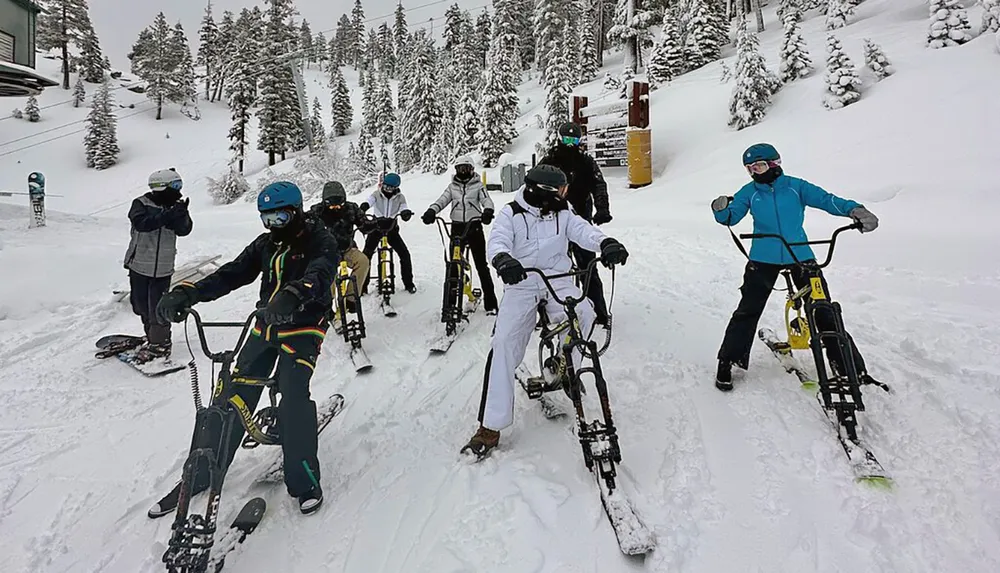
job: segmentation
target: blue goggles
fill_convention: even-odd
[[[148,187],[153,191],[163,191],[169,189],[176,191],[182,191],[182,181],[178,180],[175,180],[165,184],[152,184]]]
[[[260,217],[265,228],[270,229],[279,229],[288,225],[293,220],[293,213],[291,210],[283,209],[266,211],[260,213]]]
[[[561,136],[561,141],[564,145],[573,146],[579,146],[583,138],[571,136]]]

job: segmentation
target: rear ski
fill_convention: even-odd
[[[568,407],[556,399],[550,397],[544,393],[539,393],[538,389],[541,384],[547,384],[548,382],[542,378],[533,376],[522,364],[515,371],[515,378],[530,399],[536,400],[539,404],[542,410],[544,416],[548,419],[555,419],[562,418],[570,414]]]
[[[345,398],[340,394],[334,394],[317,407],[318,415],[317,431],[320,436],[324,430],[336,416],[342,412],[345,406]],[[253,483],[278,483],[283,481],[283,466],[281,453],[279,451],[276,459],[265,469]]]
[[[819,388],[818,382],[808,374],[798,359],[792,352],[791,348],[788,343],[780,340],[772,329],[768,328],[761,328],[758,333],[759,337],[772,352],[786,372],[790,374],[794,374],[799,380],[803,389],[814,390]]]

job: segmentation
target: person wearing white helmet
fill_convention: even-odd
[[[188,209],[189,200],[181,195],[183,184],[182,178],[174,168],[154,171],[147,180],[150,191],[132,201],[128,214],[131,225],[131,239],[124,258],[124,267],[129,270],[130,290],[130,300],[133,310],[142,320],[146,342],[136,353],[135,360],[142,363],[158,358],[170,357],[171,349],[171,323],[158,318],[155,311],[158,304],[169,288],[176,258],[176,238],[191,233],[193,225]]]
[[[470,250],[479,276],[483,294],[485,310],[488,315],[497,313],[498,304],[489,265],[486,256],[486,243],[483,226],[491,223],[494,216],[494,205],[482,181],[476,176],[474,163],[471,157],[463,156],[454,161],[455,173],[452,180],[439,198],[431,204],[422,216],[422,221],[428,225],[433,224],[437,214],[450,204],[451,235],[463,237],[463,247],[467,246]]]

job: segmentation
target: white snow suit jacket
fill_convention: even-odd
[[[569,209],[541,216],[539,209],[530,205],[523,199],[523,187],[516,192],[515,200],[516,208],[509,204],[504,206],[497,215],[488,240],[487,249],[488,260],[492,261],[498,253],[507,253],[520,262],[524,268],[535,267],[547,275],[569,272],[572,268],[572,261],[569,255],[569,241],[573,242],[585,249],[600,253],[602,240],[608,238],[602,231]],[[525,281],[504,288],[545,288],[538,274],[530,273]]]
[[[392,218],[404,211],[408,209],[405,197],[402,192],[397,193],[391,197],[387,198],[381,191],[377,190],[366,199],[365,203],[371,207],[375,216],[382,218]]]
[[[464,223],[477,217],[481,217],[484,209],[494,209],[494,205],[479,177],[473,177],[470,181],[462,182],[454,178],[441,196],[433,203],[428,208],[437,214],[450,204],[452,206],[450,215],[451,221]]]

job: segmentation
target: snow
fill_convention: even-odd
[[[838,35],[852,61],[863,62],[863,38],[871,38],[889,53],[897,73],[863,88],[859,102],[831,111],[819,103],[826,83],[818,73],[783,86],[762,123],[737,132],[726,127],[729,85],[718,83],[718,62],[677,78],[651,94],[655,184],[630,191],[622,169],[607,169],[614,221],[605,228],[633,253],[616,275],[614,340],[603,361],[623,454],[619,481],[659,544],[643,564],[622,557],[574,435],[572,419],[546,420],[537,405],[518,395],[514,425],[493,457],[475,466],[460,463],[457,451],[474,428],[492,321],[480,313],[445,356],[429,356],[427,342],[438,334],[442,249],[435,229],[412,220],[402,228],[415,262],[417,294],[393,297],[399,317],[382,317],[373,299],[364,301],[369,335],[363,345],[376,366],[368,375],[355,376],[344,343],[330,335],[312,382],[317,402],[338,391],[348,404],[319,440],[325,507],[305,518],[279,485],[270,490],[268,515],[248,544],[226,561],[238,571],[541,571],[994,572],[1000,567],[1000,309],[991,302],[1000,298],[1000,231],[995,223],[999,76],[993,34],[945,50],[926,49],[927,5],[919,0],[867,0]],[[251,203],[214,206],[205,179],[225,173],[229,118],[223,105],[203,103],[198,123],[169,108],[159,123],[148,113],[118,120],[122,163],[102,172],[85,169],[81,133],[0,156],[0,189],[23,192],[28,172],[43,171],[51,194],[47,227],[29,230],[24,196],[0,198],[0,391],[6,397],[0,431],[0,548],[5,572],[157,572],[173,517],[149,521],[144,512],[175,483],[189,446],[194,410],[185,373],[149,381],[116,361],[94,362],[92,341],[107,333],[139,330],[127,303],[112,303],[111,290],[128,283],[120,262],[129,238],[125,212],[151,170],[176,166],[192,199],[193,234],[178,241],[181,261],[218,253],[229,259],[262,230]],[[712,384],[717,346],[736,302],[744,261],[707,206],[719,194],[732,194],[747,178],[736,158],[747,145],[761,140],[775,143],[789,172],[865,204],[882,222],[874,234],[843,233],[826,278],[874,375],[893,387],[892,395],[866,390],[861,434],[897,483],[892,493],[854,483],[845,455],[817,404],[759,343],[734,392],[722,395]],[[72,94],[51,88],[38,97],[43,121],[0,120],[0,141],[39,135],[0,147],[0,154],[79,129],[80,125],[40,133],[85,117],[87,108],[46,107]],[[241,450],[227,478],[220,519],[227,523],[243,504],[252,479],[278,455],[274,449]],[[523,84],[519,137],[509,153],[529,164],[545,99],[535,77]],[[240,320],[253,305],[255,286],[198,308],[208,320]],[[406,174],[403,189],[416,213],[441,193],[445,177]],[[760,51],[776,68],[782,30],[769,6]],[[824,18],[810,11],[801,32],[815,60],[825,47]],[[811,238],[820,239],[846,221],[812,210],[806,218]],[[121,116],[151,107],[142,95],[115,91]],[[319,95],[329,122],[325,76],[308,72],[309,96]],[[782,300],[776,292],[760,325],[780,330]],[[254,149],[248,170],[252,188],[267,160]],[[213,350],[233,344],[236,332],[210,332]],[[598,79],[582,89],[594,105],[605,101]],[[175,356],[185,360],[184,326],[174,326]],[[211,365],[196,353],[204,393]],[[620,69],[617,53],[599,74]],[[53,62],[40,59],[40,71],[52,76]],[[722,53],[732,67],[734,49]],[[291,160],[273,170],[288,173]]]

